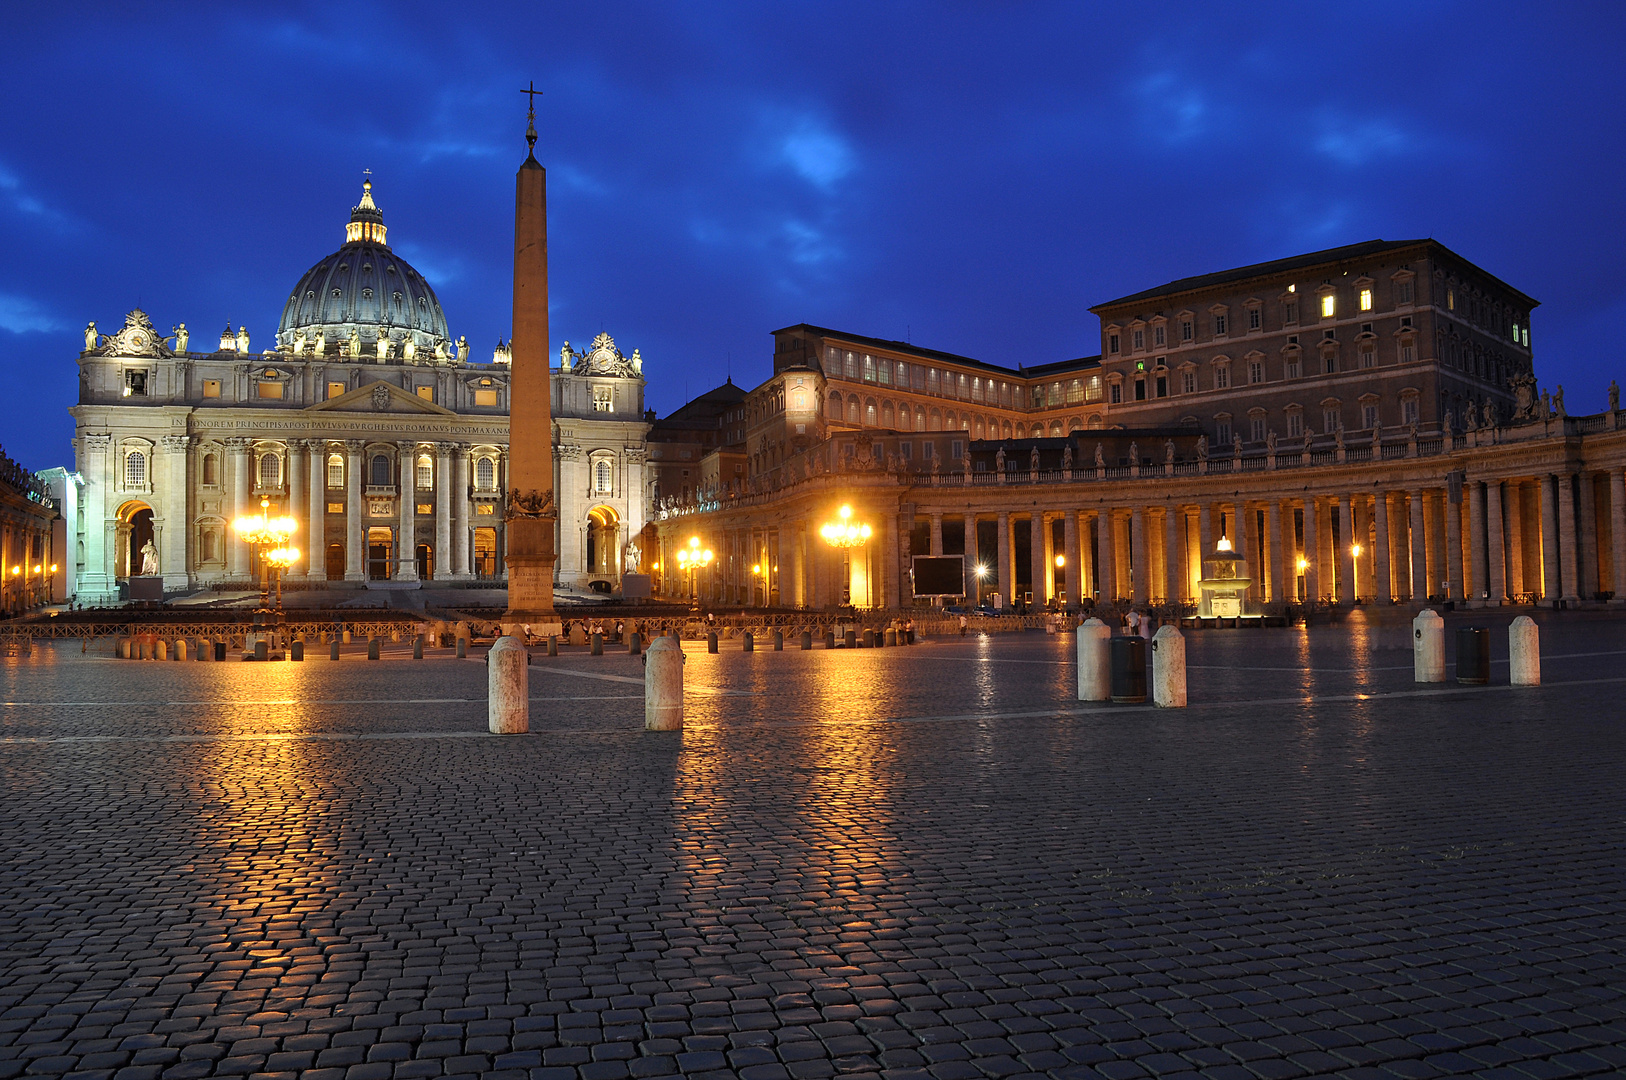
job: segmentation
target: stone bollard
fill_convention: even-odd
[[[336,637],[330,644],[330,661],[338,661],[340,657],[340,643]]]
[[[305,642],[302,640],[296,640],[290,644],[289,653],[289,660],[296,661],[302,662],[304,659],[304,648]]]
[[[1414,681],[1418,683],[1437,683],[1445,681],[1446,673],[1443,618],[1432,609],[1424,609],[1413,621],[1414,653]]]
[[[898,631],[894,628],[888,628],[885,632],[885,644],[888,646],[896,646],[899,644],[898,637]]]
[[[413,659],[419,660],[423,659],[424,638],[422,634],[414,636],[413,647]]]
[[[865,628],[862,633],[860,647],[870,648],[875,646],[875,631],[871,628]]]
[[[226,660],[227,646],[225,642],[216,640],[213,644],[213,654],[214,660],[218,662]]]
[[[824,635],[824,647],[827,649],[834,649],[837,647],[835,634],[833,630],[827,630]]]
[[[844,635],[844,644],[846,648],[852,649],[857,647],[857,632],[854,630],[847,630]]]
[[[632,631],[628,637],[628,649],[629,655],[639,655],[643,652],[642,643],[642,637],[641,633],[637,631]]]
[[[548,639],[547,654],[549,656],[555,657],[559,655],[559,644],[557,635],[550,635]]]
[[[212,642],[206,638],[199,640],[194,650],[194,658],[198,661],[208,661],[212,659]]]
[[[800,648],[804,651],[810,651],[813,647],[813,635],[811,630],[803,630],[800,636]]]
[[[344,644],[348,644],[352,643],[352,631],[349,629],[345,629],[342,634],[342,640]]]
[[[708,652],[714,654],[718,653],[718,638],[715,631],[710,631],[707,636]]]
[[[178,638],[175,644],[175,660],[180,661],[188,660],[191,649],[190,642],[184,638]]]
[[[746,630],[742,636],[742,651],[748,653],[754,651],[754,635],[752,631]]]
[[[169,654],[168,643],[159,638],[154,644],[153,658],[159,660],[169,660]]]
[[[1110,628],[1098,618],[1090,618],[1080,626],[1077,636],[1077,665],[1078,699],[1088,701],[1105,701],[1111,698]]]
[[[646,694],[645,731],[681,731],[683,724],[683,668],[686,658],[677,641],[670,637],[661,637],[652,642],[644,657]]]
[[[603,656],[603,635],[599,633],[593,633],[590,638],[590,655],[595,656]]]
[[[466,658],[467,652],[468,640],[465,636],[456,638],[456,655],[458,659]]]
[[[1521,615],[1511,622],[1509,629],[1510,683],[1514,686],[1539,686],[1541,682],[1540,667],[1539,627],[1528,615]]]
[[[254,641],[253,656],[256,661],[268,661],[268,640],[263,636]]]
[[[493,645],[487,657],[488,675],[488,729],[493,734],[519,734],[528,732],[528,654],[520,641],[512,636],[501,636]]]
[[[775,629],[773,633],[773,651],[783,651],[784,639],[783,629]]]
[[[376,637],[371,637],[368,642],[368,660],[380,660],[380,640]]]
[[[1182,708],[1187,706],[1187,686],[1184,637],[1173,625],[1165,625],[1156,632],[1151,643],[1152,659],[1152,695],[1154,706],[1166,708]]]

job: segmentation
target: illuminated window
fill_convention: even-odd
[[[280,487],[281,479],[281,466],[280,457],[274,453],[265,453],[260,456],[259,463],[259,475],[261,488],[272,489]]]
[[[258,385],[258,398],[269,400],[279,400],[283,398],[283,383],[271,381],[260,381]]]
[[[1362,288],[1359,293],[1359,309],[1362,311],[1371,311],[1373,304],[1371,288]]]
[[[489,457],[481,457],[476,460],[475,472],[476,478],[476,486],[478,490],[488,491],[495,490],[495,464],[493,459]]]
[[[1331,318],[1335,316],[1336,308],[1335,296],[1330,293],[1321,296],[1321,318]]]
[[[327,475],[326,486],[330,489],[344,489],[344,458],[338,454],[330,454],[327,459]]]
[[[596,494],[612,494],[612,467],[610,462],[606,460],[599,460],[594,467],[594,490]]]
[[[489,502],[476,503],[475,511],[477,516],[494,516],[494,504]]]
[[[935,395],[939,393],[939,374],[936,368],[929,368],[927,374],[927,392]]]
[[[427,454],[420,454],[416,460],[416,487],[420,490],[429,490],[433,488],[433,462],[431,456]]]
[[[345,503],[341,502],[329,502],[327,505],[327,513],[332,514],[341,514],[345,513]]]
[[[202,396],[205,398],[221,398],[221,384],[219,380],[205,379],[202,385]]]
[[[847,379],[856,380],[858,376],[858,371],[856,354],[852,352],[846,352],[844,365],[845,375]]]
[[[1101,400],[1102,392],[1101,376],[1097,374],[1088,375],[1085,381],[1085,401],[1092,402]]]
[[[416,387],[416,394],[420,399],[433,402],[434,398],[433,386],[423,385]]]
[[[475,389],[474,394],[474,404],[478,407],[494,407],[498,405],[498,395],[496,390]]]
[[[434,511],[433,503],[416,503],[417,513],[421,515],[431,515]]]
[[[142,451],[131,451],[125,458],[125,479],[127,487],[139,487],[145,484],[147,472],[147,457]]]
[[[613,411],[613,386],[593,386],[592,397],[592,411],[609,413]]]
[[[1455,311],[1455,300],[1454,289],[1448,289],[1446,294],[1447,306],[1448,310]]]
[[[866,382],[876,382],[876,377],[875,364],[872,356],[864,354],[862,359],[863,363],[863,380]]]

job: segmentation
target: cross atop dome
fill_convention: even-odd
[[[346,227],[346,243],[363,241],[385,246],[386,229],[383,223],[382,213],[374,202],[371,193],[370,168],[364,171],[363,194],[358,205],[352,208],[351,218]]]

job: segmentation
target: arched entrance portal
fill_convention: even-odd
[[[141,501],[131,501],[120,507],[116,514],[115,577],[120,580],[140,575],[142,570],[142,549],[154,539],[153,512],[150,506]]]
[[[596,581],[604,581],[613,587],[620,577],[619,554],[619,516],[611,507],[600,505],[590,510],[587,515],[587,526],[585,571],[590,585]]]

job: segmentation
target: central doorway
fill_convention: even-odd
[[[389,527],[373,527],[368,529],[367,542],[367,575],[369,580],[388,580],[392,578],[393,532]]]

